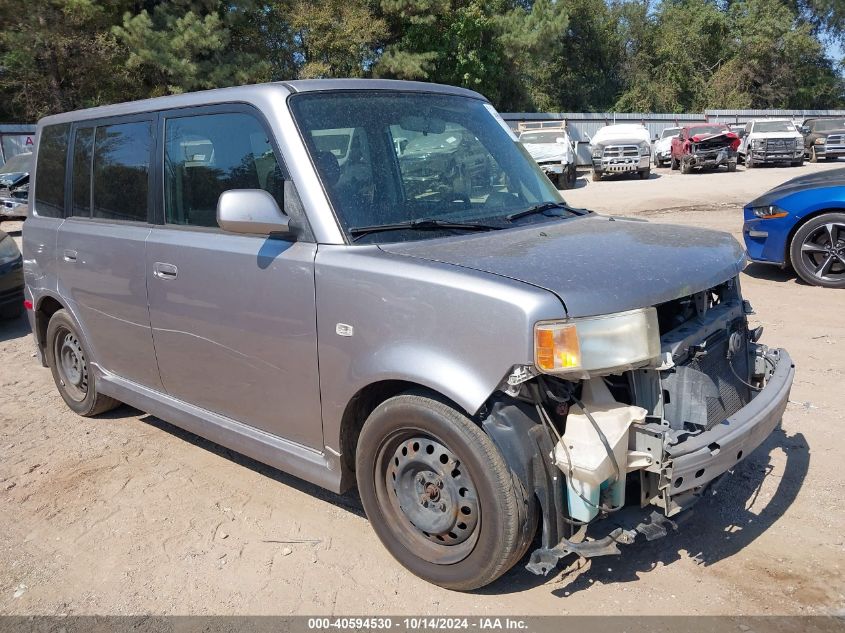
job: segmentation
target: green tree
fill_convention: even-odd
[[[0,116],[3,120],[33,121],[44,115],[120,100],[129,81],[129,74],[122,64],[125,52],[109,30],[130,3],[126,2],[103,3],[92,0],[30,0],[22,7],[20,1],[0,0],[0,21],[4,25],[0,35],[0,85],[4,98],[0,104]]]
[[[376,59],[376,45],[388,36],[387,25],[384,19],[375,17],[369,5],[362,0],[306,0],[295,3],[290,14],[290,27],[295,36],[295,42],[302,62],[297,75],[307,78],[340,77],[361,77],[367,75]]]
[[[165,2],[146,2],[140,12],[126,12],[121,25],[114,27],[113,32],[117,39],[129,52],[124,67],[139,79],[139,90],[147,96],[152,96],[264,81],[270,77],[271,67],[263,51],[256,50],[253,42],[240,41],[232,35],[244,32],[239,23],[247,21],[252,2],[221,2],[217,0],[172,0]]]

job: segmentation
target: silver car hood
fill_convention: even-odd
[[[710,288],[737,275],[745,266],[745,251],[730,234],[704,229],[592,215],[512,229],[403,243],[383,244],[381,249],[389,253],[455,265],[518,280],[550,291],[559,297],[570,317],[599,315],[651,306]]]

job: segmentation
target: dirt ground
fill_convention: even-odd
[[[658,542],[639,542],[618,556],[565,565],[545,579],[532,576],[519,565],[492,586],[468,595],[432,587],[404,571],[384,550],[369,527],[355,494],[338,497],[188,434],[153,417],[126,406],[93,420],[71,414],[57,393],[48,370],[37,365],[26,319],[0,324],[0,614],[570,614],[778,614],[845,613],[843,482],[845,358],[845,292],[810,287],[778,268],[750,266],[742,278],[744,293],[758,311],[751,321],[765,325],[764,342],[788,348],[797,364],[796,381],[782,427],[723,483],[716,496],[700,502],[680,531]],[[645,216],[650,220],[719,228],[740,236],[742,204],[779,182],[833,165],[807,165],[802,167],[687,175],[659,169],[650,180],[578,181],[578,188],[564,194],[572,204],[607,212]],[[3,228],[20,240],[20,223],[4,223]]]

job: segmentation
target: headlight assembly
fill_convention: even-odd
[[[545,321],[536,323],[534,331],[535,347],[535,365],[540,372],[575,378],[586,378],[592,375],[608,375],[659,361],[660,351],[659,329],[656,308],[646,308],[614,314],[557,321]]]
[[[21,254],[16,244],[12,238],[5,236],[0,241],[0,264],[6,264],[19,258]]]
[[[641,143],[640,146],[640,155],[642,156],[646,156],[651,154],[651,148],[649,144],[647,143]]]
[[[776,205],[766,205],[768,206],[754,207],[751,209],[755,216],[764,219],[772,219],[786,217],[789,213]]]
[[[592,150],[592,157],[595,158],[601,158],[603,154],[603,150],[602,147],[594,147]]]
[[[814,144],[817,145],[822,145],[826,144],[826,137],[819,137],[814,140]]]

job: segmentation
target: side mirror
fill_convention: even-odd
[[[286,234],[290,232],[289,219],[280,209],[274,197],[266,191],[259,189],[227,190],[220,195],[217,207],[217,224],[224,230],[235,233],[267,235],[274,234]]]

